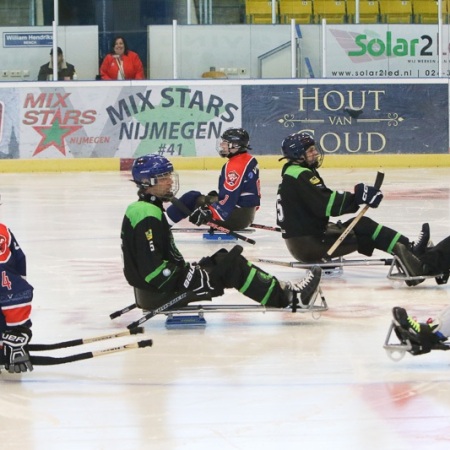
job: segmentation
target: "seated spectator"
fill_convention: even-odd
[[[76,73],[74,65],[70,64],[65,61],[62,49],[59,46],[57,49],[58,75],[58,81],[67,80],[71,80],[76,79]],[[53,80],[53,47],[50,52],[50,59],[49,63],[42,65],[40,68],[38,76],[38,81]]]
[[[114,41],[111,53],[106,55],[100,67],[100,75],[102,80],[137,80],[145,78],[143,66],[142,62],[137,53],[129,50],[126,40],[120,36],[114,39]]]

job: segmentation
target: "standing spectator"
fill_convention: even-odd
[[[138,80],[145,79],[143,65],[141,60],[137,53],[129,50],[126,40],[123,37],[119,36],[114,39],[114,41],[111,53],[106,55],[100,67],[100,75],[102,80]]]
[[[65,61],[62,49],[59,47],[57,47],[58,78],[58,81],[66,80],[67,81],[71,80],[76,79],[76,73],[74,65],[71,64]],[[38,81],[44,81],[53,79],[53,47],[50,52],[50,59],[49,63],[42,65],[40,68],[38,76]]]

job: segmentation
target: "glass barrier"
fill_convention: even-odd
[[[79,80],[99,79],[101,64],[113,50],[113,40],[122,35],[130,49],[139,55],[146,79],[247,78],[254,79],[277,78],[338,78],[411,77],[428,78],[450,76],[448,6],[449,0],[167,0],[105,0],[94,2],[90,0],[58,0],[58,45],[62,48],[66,62],[74,65]],[[4,44],[1,50],[0,81],[36,81],[41,66],[48,62],[51,45],[52,23],[55,15],[53,0],[17,0],[11,5],[8,1],[8,11],[0,2],[0,23]],[[441,14],[442,30],[438,26],[439,10]]]

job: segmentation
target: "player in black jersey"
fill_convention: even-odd
[[[138,188],[138,200],[128,206],[123,221],[121,235],[125,277],[130,285],[136,288],[136,292],[145,291],[152,294],[144,296],[145,300],[136,302],[142,309],[152,310],[158,308],[180,293],[187,292],[191,294],[185,303],[178,303],[177,307],[190,302],[223,295],[225,288],[235,288],[248,297],[263,305],[281,308],[288,307],[299,300],[299,307],[307,307],[315,298],[319,290],[321,271],[320,267],[313,267],[301,282],[283,282],[250,263],[241,255],[242,247],[236,246],[228,252],[225,248],[208,257],[203,258],[196,265],[186,262],[175,244],[172,232],[165,215],[163,204],[170,201],[178,190],[178,177],[168,159],[157,155],[146,155],[135,160],[132,167],[132,177]]]
[[[318,171],[323,159],[323,152],[309,133],[299,132],[290,135],[282,141],[282,159],[288,159],[282,170],[282,181],[278,188],[277,205],[277,223],[281,228],[288,250],[296,260],[306,263],[316,263],[322,260],[329,250],[353,219],[344,222],[332,223],[330,218],[356,212],[361,204],[366,204],[373,208],[378,207],[384,195],[378,188],[361,183],[355,185],[354,193],[329,189]],[[357,252],[370,257],[375,249],[380,249],[390,254],[394,253],[401,259],[412,276],[422,275],[422,268],[418,265],[416,257],[424,252],[428,244],[430,236],[428,223],[423,225],[421,235],[415,244],[399,232],[378,223],[364,215],[332,255],[337,257]],[[407,284],[417,284],[414,280]]]

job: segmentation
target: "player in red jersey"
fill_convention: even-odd
[[[12,373],[19,373],[33,370],[27,347],[32,335],[30,318],[33,293],[33,287],[26,281],[26,257],[13,234],[5,224],[0,224],[0,274],[1,278],[0,293],[0,366],[4,365],[7,370]]]
[[[207,223],[212,219],[219,221],[220,225],[231,230],[240,230],[249,226],[253,221],[256,212],[260,205],[260,187],[258,161],[247,152],[252,149],[249,145],[249,136],[247,131],[241,128],[231,128],[222,133],[219,151],[220,156],[228,159],[227,163],[222,167],[218,185],[218,192],[212,191],[206,197],[197,191],[190,191],[179,198],[191,212],[189,220],[197,226]],[[167,218],[170,224],[172,225],[188,216],[173,205],[167,209]]]

